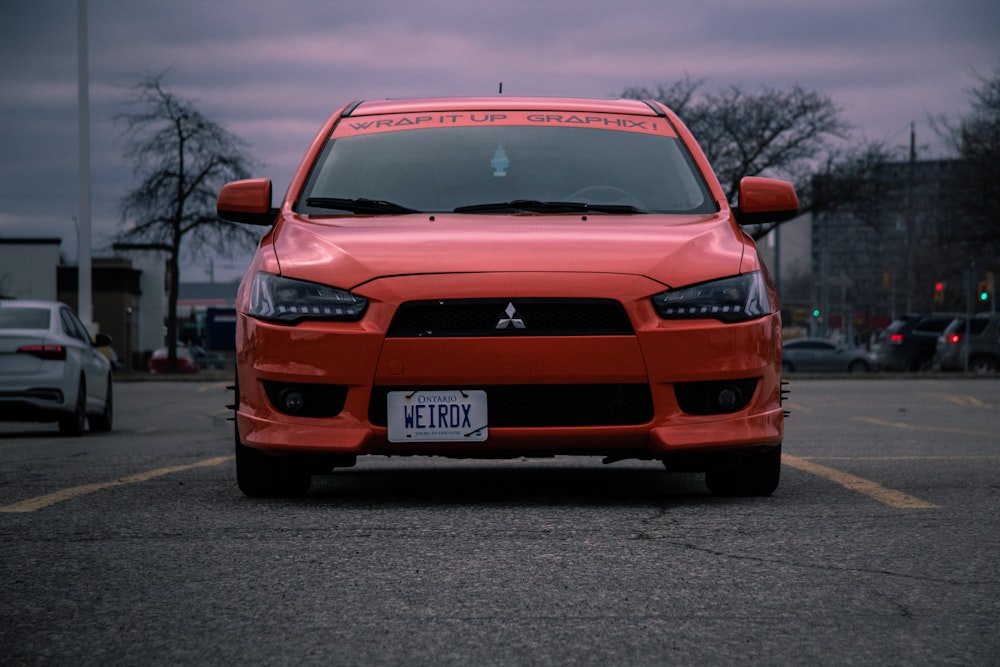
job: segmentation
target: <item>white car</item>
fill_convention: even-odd
[[[109,360],[98,348],[112,344],[109,336],[100,333],[93,342],[86,328],[68,305],[54,301],[0,299],[0,420],[23,422],[58,422],[60,432],[66,435],[82,435],[88,422],[91,431],[111,431],[113,409],[112,370]]]

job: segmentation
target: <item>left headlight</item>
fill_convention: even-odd
[[[304,320],[355,321],[360,319],[367,307],[367,299],[353,294],[347,291],[316,283],[291,279],[273,274],[260,272],[255,275],[250,289],[248,315],[259,319],[284,323],[293,323]]]
[[[654,306],[659,316],[665,319],[717,319],[724,322],[740,322],[764,317],[772,312],[765,281],[762,272],[752,272],[663,292],[653,297]]]

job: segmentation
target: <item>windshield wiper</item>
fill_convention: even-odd
[[[627,214],[644,213],[641,209],[630,205],[612,204],[599,204],[565,201],[545,201],[521,199],[504,202],[488,203],[456,207],[452,212],[459,213],[491,213],[514,212],[567,213],[585,213],[589,212],[610,213],[623,213]]]
[[[306,204],[311,207],[329,209],[336,209],[348,211],[355,213],[394,214],[420,213],[421,212],[389,201],[364,198],[311,197],[306,199]]]

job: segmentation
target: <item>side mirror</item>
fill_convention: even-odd
[[[265,226],[271,226],[277,218],[278,210],[271,207],[272,189],[271,180],[264,178],[258,178],[231,182],[224,185],[217,198],[217,213],[220,219],[232,222]]]
[[[747,225],[786,221],[798,215],[799,203],[793,186],[788,182],[776,179],[757,177],[744,177],[740,183],[738,198],[738,207],[735,212],[739,225]]]
[[[112,345],[113,341],[110,335],[103,333],[99,333],[94,336],[94,343],[93,343],[95,347],[109,347]]]

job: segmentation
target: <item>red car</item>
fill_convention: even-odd
[[[197,362],[188,348],[180,345],[179,344],[176,348],[177,363],[176,368],[178,373],[185,373],[187,374],[199,372],[200,368]],[[162,373],[167,372],[168,358],[168,350],[165,346],[153,351],[147,363],[147,368],[150,373]]]
[[[709,490],[723,495],[770,495],[778,485],[783,424],[780,387],[781,325],[775,289],[743,224],[786,219],[797,213],[798,201],[790,184],[765,178],[744,178],[734,211],[697,143],[676,115],[654,101],[495,97],[351,103],[335,112],[318,133],[278,209],[272,207],[270,180],[254,179],[227,184],[217,198],[222,219],[270,226],[237,293],[236,465],[239,487],[249,497],[304,494],[312,476],[354,464],[360,454],[499,458],[564,455],[603,456],[606,462],[632,458],[662,461],[669,471],[705,471]]]

